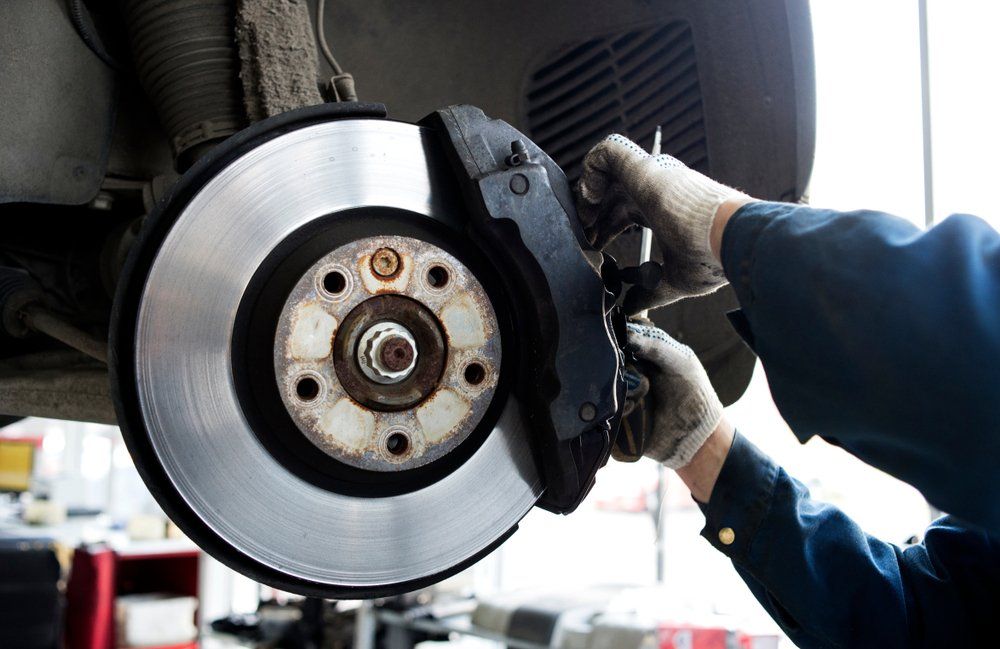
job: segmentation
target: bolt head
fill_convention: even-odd
[[[380,248],[372,255],[371,262],[371,266],[372,270],[377,276],[387,278],[396,275],[399,270],[401,265],[401,261],[398,253],[390,248]]]

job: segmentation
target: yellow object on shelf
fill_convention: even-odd
[[[33,442],[28,441],[0,439],[0,491],[12,491],[21,492],[28,491],[32,474],[35,447]]]

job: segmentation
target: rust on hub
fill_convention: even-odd
[[[390,248],[383,247],[375,251],[371,258],[371,263],[372,271],[378,276],[384,278],[391,278],[396,276],[400,270],[401,262],[400,258],[397,252]]]
[[[404,338],[400,336],[395,336],[385,341],[381,346],[380,353],[380,360],[383,366],[391,371],[397,372],[403,371],[409,368],[414,358],[414,351],[412,345]]]
[[[339,382],[349,396],[360,405],[379,411],[395,411],[411,408],[429,396],[438,385],[448,357],[445,339],[437,317],[426,306],[406,296],[398,295],[377,295],[363,302],[350,311],[338,326],[338,332],[333,341],[333,365]],[[360,342],[370,330],[390,322],[408,331],[414,340],[415,362],[411,371],[400,380],[382,384],[374,381],[362,368],[362,359],[382,362],[380,351],[368,348]],[[365,354],[374,354],[374,358],[367,358]]]
[[[501,344],[496,314],[483,286],[468,268],[444,250],[422,240],[382,234],[342,245],[315,262],[291,291],[280,316],[275,337],[274,363],[278,390],[290,417],[307,442],[337,461],[361,470],[398,472],[434,463],[453,451],[478,430],[496,394],[501,368]]]

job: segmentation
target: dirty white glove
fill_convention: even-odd
[[[653,156],[622,135],[609,135],[585,156],[579,188],[579,218],[593,244],[600,249],[631,225],[638,224],[651,229],[663,255],[663,278],[655,290],[640,292],[626,308],[631,313],[669,303],[685,297],[710,293],[726,283],[723,269],[712,253],[709,241],[710,230],[718,207],[729,199],[748,198],[745,194],[716,182],[666,154]]]
[[[648,405],[651,409],[650,426],[645,443],[644,454],[672,469],[677,469],[688,464],[717,426],[723,415],[723,407],[701,363],[690,348],[678,342],[661,329],[630,322],[628,326],[628,341],[641,365],[641,369],[649,381],[649,392],[646,397]]]

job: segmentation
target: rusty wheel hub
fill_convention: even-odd
[[[371,471],[397,471],[420,467],[444,456],[464,441],[483,417],[497,386],[501,355],[496,316],[481,284],[460,261],[435,245],[409,237],[381,236],[361,239],[337,248],[316,262],[297,282],[281,312],[275,342],[275,372],[282,401],[299,430],[324,453],[350,466]]]

